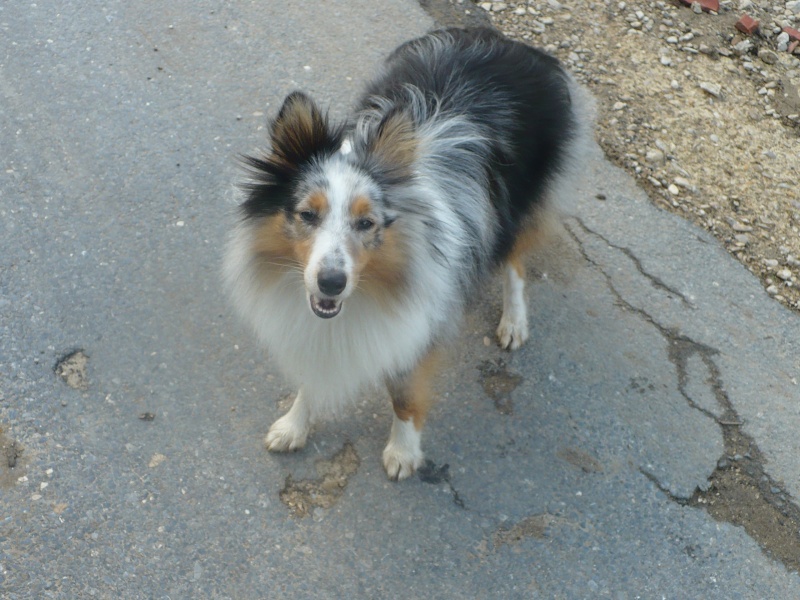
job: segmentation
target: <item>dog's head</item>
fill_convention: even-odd
[[[261,271],[268,276],[292,270],[301,272],[308,303],[314,314],[325,319],[338,315],[346,299],[356,292],[366,293],[382,301],[391,299],[405,283],[407,266],[407,240],[396,222],[400,213],[392,202],[392,191],[412,179],[417,143],[412,121],[406,113],[395,109],[348,139],[344,127],[331,125],[309,97],[296,91],[287,97],[278,115],[271,123],[271,150],[263,157],[249,157],[245,159],[251,170],[252,180],[247,186],[248,196],[243,205],[244,214],[255,226],[253,250]]]

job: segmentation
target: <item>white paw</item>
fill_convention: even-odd
[[[510,317],[504,312],[497,330],[497,335],[500,346],[504,349],[513,351],[517,349],[525,343],[529,336],[529,331],[527,319],[524,315],[522,317],[518,316]]]
[[[269,451],[278,452],[283,452],[296,450],[305,446],[308,435],[310,429],[307,423],[300,422],[291,411],[274,422],[264,440],[264,444]]]
[[[418,449],[414,450],[395,444],[390,444],[384,449],[383,456],[383,461],[384,467],[388,476],[391,480],[398,481],[405,479],[411,475],[423,464],[424,458],[422,451]]]
[[[412,421],[402,421],[394,414],[389,441],[383,452],[383,464],[389,478],[396,481],[402,480],[410,476],[423,463],[424,455],[421,449],[421,434],[414,426]]]

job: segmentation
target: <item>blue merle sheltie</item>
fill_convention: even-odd
[[[303,448],[314,420],[339,408],[366,386],[382,383],[387,386],[395,414],[382,462],[390,479],[405,479],[422,464],[421,432],[430,404],[430,385],[443,347],[455,337],[465,306],[496,267],[502,272],[504,300],[497,336],[501,348],[515,350],[529,338],[524,289],[524,257],[541,239],[544,225],[582,163],[590,135],[589,98],[553,57],[488,29],[446,29],[404,43],[388,57],[379,75],[368,85],[350,121],[335,125],[303,92],[290,93],[270,125],[270,150],[245,159],[249,173],[239,222],[233,232],[224,264],[225,279],[236,305],[286,375],[300,388],[290,410],[272,425],[264,441],[271,452]]]

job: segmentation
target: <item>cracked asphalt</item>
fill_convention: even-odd
[[[232,315],[218,281],[221,249],[231,218],[236,155],[263,145],[264,125],[287,92],[302,87],[341,116],[378,60],[397,44],[432,27],[433,19],[411,0],[255,3],[210,1],[65,3],[42,1],[0,5],[0,359],[0,592],[2,598],[448,598],[799,598],[800,396],[800,320],[765,295],[758,282],[705,232],[652,206],[644,192],[595,150],[577,204],[560,241],[528,264],[532,340],[513,355],[488,344],[501,312],[499,286],[489,289],[471,312],[441,380],[424,441],[428,461],[418,476],[398,485],[387,481],[379,461],[391,419],[385,392],[365,393],[349,415],[316,431],[303,453],[269,456],[260,442],[293,391]],[[444,3],[428,2],[441,24],[449,9]]]

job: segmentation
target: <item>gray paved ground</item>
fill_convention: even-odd
[[[755,510],[782,509],[791,518],[800,489],[798,357],[799,319],[768,299],[755,280],[705,233],[652,207],[641,191],[597,153],[590,166],[591,176],[558,250],[531,263],[532,341],[514,356],[482,343],[499,319],[499,297],[491,291],[468,320],[428,426],[425,447],[433,465],[419,477],[397,485],[387,482],[379,461],[390,419],[385,397],[360,399],[349,418],[318,431],[306,451],[290,456],[266,455],[260,441],[290,390],[228,310],[218,280],[220,253],[230,215],[235,156],[262,143],[264,123],[288,90],[306,88],[341,115],[376,61],[399,41],[425,31],[432,23],[412,0],[239,2],[39,2],[0,5],[0,438],[6,455],[0,464],[0,595],[4,598],[706,598],[800,598],[800,581],[762,530],[715,521],[702,507],[702,494],[719,461],[741,449],[768,489]],[[56,361],[78,348],[88,356],[86,389],[73,389],[54,373]],[[288,485],[327,476],[343,494],[317,488],[327,507],[309,505],[313,485]]]

